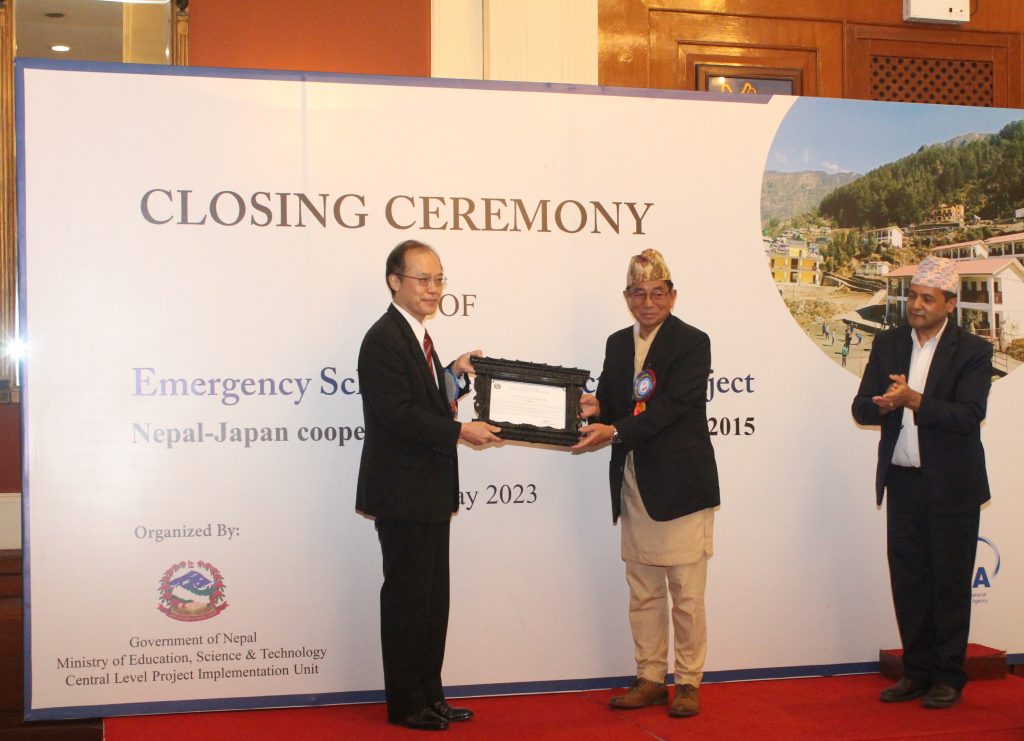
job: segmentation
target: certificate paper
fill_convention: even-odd
[[[504,380],[496,380],[491,383],[490,398],[490,416],[492,420],[506,422],[513,424],[526,424],[542,427],[565,428],[565,422],[567,397],[565,387]]]

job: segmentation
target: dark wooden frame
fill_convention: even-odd
[[[579,416],[579,400],[583,387],[590,375],[588,370],[493,358],[472,357],[471,361],[475,369],[476,377],[474,384],[476,395],[474,407],[478,419],[502,428],[498,435],[501,439],[564,446],[570,446],[578,442],[581,423]],[[563,428],[543,427],[526,424],[513,424],[506,421],[491,419],[490,414],[491,384],[493,380],[506,380],[533,384],[565,387],[566,394],[565,424]]]

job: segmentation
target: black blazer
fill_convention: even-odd
[[[985,418],[992,373],[992,346],[986,341],[949,322],[936,348],[927,378],[920,407],[916,413],[922,474],[932,495],[936,511],[954,514],[980,505],[990,498],[984,453],[980,437],[980,423]],[[871,399],[884,393],[890,384],[889,374],[908,374],[912,349],[911,327],[905,326],[880,333],[875,337],[868,362],[852,407],[852,414],[860,425],[881,425],[875,485],[877,505],[882,503],[887,473],[900,432],[902,415],[894,412],[883,416]]]
[[[612,445],[609,473],[613,522],[620,516],[620,497],[626,454],[632,450],[640,496],[651,519],[666,521],[720,504],[717,468],[706,417],[706,385],[711,370],[710,341],[705,333],[670,315],[661,327],[652,344],[644,364],[655,375],[655,388],[641,414],[633,416],[634,343],[633,326],[623,329],[608,337],[603,367],[596,395],[601,406],[601,422],[615,426],[622,442]]]
[[[392,304],[386,312],[365,334],[358,357],[358,374],[363,407],[365,432],[356,493],[356,510],[379,519],[420,522],[445,522],[458,508],[458,467],[456,450],[460,429],[444,390],[444,371],[435,352],[433,358],[434,369],[441,384],[440,389],[429,373],[423,351],[407,321]]]

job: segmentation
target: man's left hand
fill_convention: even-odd
[[[570,448],[571,451],[578,452],[589,450],[597,447],[608,441],[612,438],[614,431],[614,426],[596,423],[582,427],[580,431],[581,436],[579,442]]]
[[[883,415],[901,407],[907,408],[913,411],[917,411],[922,397],[920,393],[910,388],[907,384],[907,380],[905,374],[889,374],[891,384],[883,395],[872,397],[872,401],[876,404]]]
[[[483,353],[481,349],[477,349],[460,355],[452,364],[452,371],[458,376],[470,373],[475,373],[474,368],[469,357],[483,357]]]

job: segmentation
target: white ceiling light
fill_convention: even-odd
[[[51,50],[55,52],[66,52],[70,51],[70,46],[58,44],[51,46]]]

